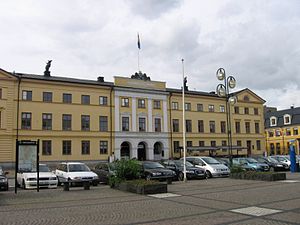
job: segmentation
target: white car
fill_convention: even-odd
[[[39,187],[52,188],[57,188],[58,182],[56,175],[52,172],[50,172],[49,167],[45,164],[39,164]],[[17,181],[19,186],[25,189],[33,189],[37,188],[37,172],[35,171],[31,171],[29,172],[25,171],[23,172],[19,172],[17,175]]]
[[[97,186],[99,182],[99,179],[97,174],[91,171],[89,167],[85,164],[80,162],[65,162],[58,165],[56,170],[55,173],[58,179],[59,184],[66,182],[70,182],[72,184],[78,183],[82,183],[86,181],[89,181],[92,185]]]
[[[226,166],[215,159],[211,157],[201,156],[193,156],[189,157],[186,157],[186,160],[191,163],[197,167],[205,169],[206,172],[208,177],[220,177],[229,176],[230,172],[230,169]]]

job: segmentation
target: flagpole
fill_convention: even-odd
[[[139,63],[140,59],[140,49],[138,47],[138,73],[140,70],[140,61]]]
[[[184,182],[188,181],[187,180],[186,173],[186,132],[185,115],[185,93],[184,86],[185,88],[184,66],[184,59],[182,59],[182,76],[183,80],[182,91],[182,106],[183,114],[182,112],[183,128],[183,164]]]
[[[137,42],[138,52],[138,73],[140,70],[140,47],[141,49],[140,40],[139,33],[137,33],[137,38],[138,38]]]

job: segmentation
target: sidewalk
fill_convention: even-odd
[[[147,196],[139,195],[115,190],[103,185],[96,187],[91,187],[90,191],[86,191],[81,188],[75,188],[68,192],[64,192],[61,188],[54,190],[41,189],[39,193],[35,191],[20,190],[16,196],[13,192],[0,192],[0,224],[8,225],[13,224],[73,224],[77,225],[88,224],[180,224],[276,224],[300,224],[300,173],[287,173],[288,180],[284,182],[269,182],[242,180],[238,180],[227,178],[188,181],[187,183],[175,182],[168,186],[169,195]]]

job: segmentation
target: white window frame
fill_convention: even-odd
[[[271,116],[270,119],[270,125],[271,127],[276,126],[277,126],[277,118],[275,116]],[[273,125],[272,120],[275,119],[275,123]]]
[[[284,117],[284,125],[292,124],[291,123],[291,116],[289,114],[285,114]],[[289,122],[286,122],[286,118],[289,118]]]

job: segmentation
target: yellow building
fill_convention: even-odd
[[[295,148],[296,154],[300,154],[300,136],[299,132],[300,126],[300,107],[294,108],[293,106],[289,109],[282,110],[278,110],[275,108],[270,108],[266,107],[265,114],[266,150],[267,148],[268,155],[282,155],[289,154],[290,141],[294,141]]]
[[[16,140],[40,140],[40,160],[47,162],[78,160],[83,161],[101,161],[106,160],[110,157],[116,158],[136,158],[142,160],[157,160],[181,156],[182,140],[182,90],[166,88],[166,82],[152,81],[147,75],[140,72],[133,75],[129,78],[123,77],[115,77],[113,82],[105,82],[103,77],[94,80],[84,80],[46,75],[23,74],[19,73],[15,74],[0,70],[0,163],[13,163],[15,159]],[[185,108],[186,114],[186,143],[190,154],[199,154],[228,155],[227,128],[225,106],[225,100],[212,93],[192,91],[186,91]],[[235,93],[238,99],[237,104],[231,108],[231,121],[233,145],[233,154],[245,155],[256,154],[263,154],[265,143],[263,125],[263,108],[264,100],[248,89],[245,89]]]

